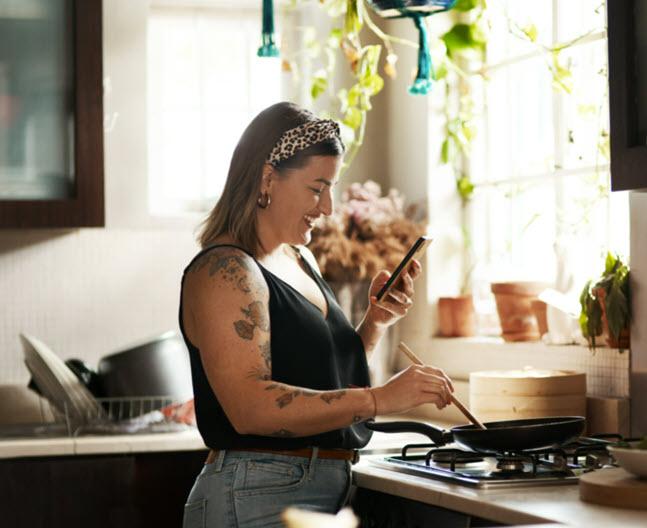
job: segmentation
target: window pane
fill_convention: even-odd
[[[487,127],[485,133],[488,159],[487,166],[475,167],[476,181],[486,180],[491,181],[513,178],[523,175],[542,173],[553,168],[554,146],[551,77],[542,57],[538,57],[495,70],[490,74],[490,79],[485,85],[487,108]]]
[[[561,1],[557,0],[556,5],[558,12],[558,32],[557,41],[562,43],[570,41],[590,32],[603,32],[606,26],[606,17],[605,2],[596,0],[573,0]]]
[[[572,75],[572,94],[561,94],[563,114],[561,135],[564,139],[564,153],[561,165],[566,168],[573,168],[608,164],[608,143],[609,121],[608,112],[606,52],[606,40],[602,39],[596,41],[575,46],[565,50],[560,55],[560,60],[569,65]]]
[[[504,0],[506,1],[488,2],[488,12],[491,23],[491,28],[488,39],[488,64],[495,64],[510,58],[537,52],[536,46],[523,37],[523,30],[532,25],[536,28],[538,40],[548,46],[552,38],[552,0],[535,0],[531,2],[521,2],[517,0]]]
[[[168,8],[155,8],[149,19],[149,181],[151,210],[158,214],[185,211],[204,211],[211,207],[223,190],[232,153],[244,128],[259,110],[280,99],[280,61],[273,59],[261,59],[255,56],[260,38],[260,10]]]

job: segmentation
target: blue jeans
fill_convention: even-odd
[[[197,478],[185,505],[183,528],[222,528],[283,527],[280,517],[283,510],[291,506],[318,512],[335,513],[347,502],[351,484],[350,461],[318,458],[316,447],[311,458],[256,452],[232,451],[220,451],[216,460],[210,464],[206,464]]]

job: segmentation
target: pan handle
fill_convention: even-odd
[[[374,431],[389,433],[418,433],[426,436],[430,438],[432,442],[438,446],[444,445],[453,441],[452,433],[426,423],[409,421],[400,421],[378,422],[370,420],[363,423],[367,428]]]

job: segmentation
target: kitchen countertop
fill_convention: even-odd
[[[424,443],[429,441],[424,435],[410,433],[382,433],[376,432],[367,446],[363,449],[360,462],[353,467],[355,483],[360,487],[382,492],[507,524],[561,523],[570,526],[597,526],[630,528],[647,526],[647,511],[620,509],[588,504],[579,500],[578,485],[547,486],[522,488],[481,490],[388,470],[372,465],[371,459],[384,456],[408,443]],[[147,434],[85,436],[73,438],[12,439],[0,440],[0,459],[7,458],[149,452],[200,450],[205,448],[197,429],[192,429],[180,432]],[[448,428],[453,424],[434,422],[437,426]]]
[[[182,451],[206,449],[197,429],[190,429],[185,431],[164,433],[146,434],[100,435],[91,435],[78,437],[42,438],[25,438],[0,440],[0,459],[5,458],[102,454],[145,452]]]
[[[544,486],[506,489],[477,489],[388,470],[373,465],[369,460],[381,455],[370,455],[364,457],[354,468],[354,480],[357,486],[488,519],[505,524],[523,524],[556,523],[571,526],[597,526],[625,528],[643,527],[647,526],[647,511],[613,508],[586,503],[579,500],[579,489],[577,485]]]
[[[206,449],[197,429],[189,429],[185,431],[149,434],[100,435],[86,435],[75,437],[17,438],[0,439],[0,459],[7,458],[104,454],[145,452],[182,451]],[[362,453],[377,453],[400,448],[406,443],[417,442],[429,442],[426,436],[408,433],[397,433],[389,434],[376,432]],[[451,427],[452,424],[433,422],[441,427]],[[406,419],[408,417],[388,417],[387,420]]]

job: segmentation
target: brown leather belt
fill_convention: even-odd
[[[225,450],[228,451],[253,452],[267,453],[308,458],[311,458],[313,454],[313,448],[304,448],[288,450],[284,450],[264,448],[254,448],[248,447],[239,449],[235,448]],[[317,458],[328,459],[349,460],[353,465],[359,461],[359,454],[358,450],[348,449],[331,449],[319,448]],[[204,464],[213,463],[216,459],[220,450],[211,449]]]

